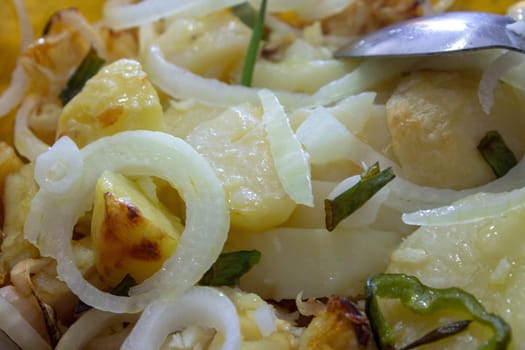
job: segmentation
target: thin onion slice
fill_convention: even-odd
[[[181,295],[197,282],[219,256],[229,229],[229,214],[224,190],[214,171],[204,158],[183,140],[164,133],[140,130],[136,131],[127,131],[97,140],[80,151],[84,171],[67,166],[62,178],[78,179],[69,183],[70,190],[65,193],[54,192],[47,189],[51,184],[41,187],[33,199],[25,224],[24,232],[27,239],[38,246],[42,255],[55,258],[59,275],[73,292],[85,303],[101,310],[119,313],[133,313],[141,310],[152,301]],[[186,204],[186,226],[175,252],[163,265],[159,271],[142,283],[132,288],[129,297],[117,296],[99,290],[85,280],[74,262],[71,241],[73,228],[79,217],[93,206],[93,190],[99,177],[106,170],[134,176],[156,176],[166,180],[179,191]],[[55,158],[60,163],[61,151],[54,146],[37,160],[35,177],[51,181],[60,181],[62,177],[50,177],[45,175],[55,170],[56,164],[46,159],[46,166],[40,166],[43,157]],[[67,172],[80,172],[81,176],[70,176]]]
[[[21,102],[25,94],[28,89],[30,84],[30,80],[25,71],[22,64],[21,60],[19,59],[13,72],[11,78],[10,85],[5,89],[0,97],[0,118],[5,116]]]
[[[259,92],[259,96],[264,110],[263,118],[274,164],[279,178],[283,187],[286,192],[296,203],[308,206],[313,206],[313,196],[310,171],[307,156],[292,129],[290,125],[288,117],[285,112],[277,97],[269,90],[264,89]]]
[[[477,222],[481,220],[498,216],[506,212],[525,205],[525,188],[521,188],[516,190],[504,193],[487,193],[481,192],[465,198],[453,204],[444,206],[438,208],[422,210],[411,213],[407,213],[403,214],[402,219],[406,224],[424,226],[439,226]]]
[[[37,106],[38,100],[36,96],[32,96],[25,99],[24,100],[19,108],[15,117],[15,123],[14,144],[18,153],[33,163],[38,156],[48,150],[49,146],[38,138],[29,128],[28,123],[29,116],[33,113]]]
[[[143,66],[150,80],[167,94],[175,98],[196,100],[208,104],[228,107],[234,105],[250,102],[255,104],[259,102],[257,93],[260,89],[236,85],[230,85],[215,79],[205,78],[165,60],[159,47],[153,45],[146,51]],[[307,102],[308,95],[283,92],[275,92],[281,102],[288,106],[300,106]]]
[[[139,314],[116,314],[95,309],[92,309],[87,311],[64,333],[55,349],[56,350],[83,349],[91,340],[102,332],[114,325],[125,323],[134,323],[139,319]]]
[[[34,37],[32,24],[28,13],[23,0],[14,0],[15,9],[17,14],[20,29],[21,45],[21,50],[25,49],[32,42]]]
[[[225,336],[221,350],[235,350],[240,349],[241,336],[239,320],[235,306],[228,297],[216,289],[208,287],[194,287],[185,294],[173,300],[164,302],[155,302],[147,307],[122,346],[121,350],[150,350],[159,349],[169,334],[191,325],[196,325],[209,328],[214,328]]]
[[[107,58],[107,53],[106,46],[102,37],[92,25],[82,16],[78,10],[73,8],[74,9],[67,9],[60,12],[60,17],[63,22],[68,26],[74,29],[95,49],[99,57],[106,60]]]
[[[183,0],[172,0],[168,1],[162,0],[150,0],[133,4],[123,5],[116,5],[112,4],[104,8],[104,23],[113,29],[119,30],[138,26],[150,23],[163,18],[175,15],[204,15],[208,13],[239,4],[243,2],[242,0],[195,0],[191,1]]]
[[[486,114],[490,114],[494,103],[494,91],[500,78],[501,78],[504,73],[517,66],[525,62],[525,60],[522,53],[511,51],[507,51],[495,59],[485,70],[481,79],[478,90],[478,95],[482,109]]]
[[[42,350],[51,349],[51,347],[25,319],[14,306],[10,304],[7,300],[0,296],[0,316],[0,329],[6,333],[12,340],[25,350]]]

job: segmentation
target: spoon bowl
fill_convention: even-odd
[[[489,13],[475,12],[449,12],[435,15],[415,18],[383,28],[357,40],[342,48],[335,53],[335,57],[340,58],[419,56],[436,55],[457,52],[496,48],[507,49],[525,53],[525,40],[513,30],[509,29],[508,25],[516,23],[511,17]]]

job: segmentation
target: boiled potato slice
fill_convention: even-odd
[[[461,189],[482,185],[494,179],[494,174],[477,149],[478,144],[488,131],[497,130],[518,159],[525,153],[525,121],[522,117],[524,110],[523,99],[510,87],[501,83],[495,89],[495,105],[490,115],[486,115],[481,108],[477,93],[480,79],[480,74],[469,72],[438,72],[424,71],[410,74],[401,81],[386,105],[389,130],[392,136],[392,150],[401,165],[403,176],[420,185],[444,188]]]
[[[260,231],[281,224],[290,216],[296,205],[288,196],[284,190],[276,172],[261,117],[262,113],[259,108],[247,104],[229,109],[215,118],[201,123],[187,137],[187,141],[200,153],[204,156],[217,171],[218,176],[222,182],[226,191],[229,203],[232,228],[253,231]]]
[[[95,251],[95,266],[105,282],[114,286],[123,279],[126,274],[130,274],[136,281],[141,282],[159,269],[164,261],[170,256],[177,246],[178,239],[184,228],[177,218],[172,216],[161,207],[159,203],[154,203],[143,194],[135,183],[121,175],[109,172],[105,172],[97,182],[91,229],[93,251]]]
[[[82,147],[88,143],[104,136],[108,136],[126,130],[156,130],[165,131],[162,108],[156,91],[149,81],[139,62],[127,59],[121,59],[103,68],[92,78],[87,82],[82,91],[65,106],[60,116],[57,133],[58,137],[67,135],[76,142],[78,146]]]
[[[256,293],[265,299],[294,299],[302,291],[305,298],[316,298],[330,295],[355,296],[363,294],[364,281],[371,276],[384,270],[388,263],[388,257],[401,241],[401,233],[382,231],[367,228],[345,229],[337,228],[332,233],[322,229],[290,228],[277,228],[259,233],[230,233],[224,250],[231,251],[258,249],[261,253],[261,261],[241,278],[240,286],[244,290]]]
[[[525,240],[523,234],[525,223],[525,209],[521,207],[504,213],[495,218],[470,224],[462,224],[438,227],[422,227],[406,238],[393,254],[387,272],[402,273],[416,276],[425,284],[438,288],[459,287],[471,293],[480,300],[487,310],[504,318],[512,326],[513,344],[509,349],[521,349],[525,341],[525,254]],[[447,311],[433,316],[417,316],[396,304],[384,309],[391,317],[391,325],[397,330],[403,329],[405,337],[414,340],[424,332],[434,328],[438,323],[458,315]],[[476,344],[492,335],[486,330],[481,329],[473,324],[467,332],[443,342],[436,343],[427,349],[467,349],[476,348]]]

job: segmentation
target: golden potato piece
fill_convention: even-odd
[[[122,280],[126,274],[130,274],[138,283],[142,281],[156,272],[175,249],[183,227],[176,217],[170,215],[158,203],[154,203],[143,194],[135,183],[121,175],[107,172],[102,175],[97,183],[91,228],[92,246],[95,253],[95,265],[103,280],[113,286]]]
[[[242,105],[228,110],[213,119],[199,124],[187,137],[187,141],[200,153],[204,156],[217,171],[217,174],[222,182],[228,197],[232,228],[253,231],[259,231],[276,226],[284,222],[290,216],[296,205],[289,197],[284,190],[275,169],[261,118],[262,111],[251,105]]]
[[[463,72],[434,72],[426,71],[410,74],[402,80],[386,104],[388,125],[392,138],[392,149],[400,164],[404,175],[407,179],[421,185],[443,188],[461,189],[482,185],[494,179],[494,174],[477,149],[480,140],[491,130],[498,130],[508,147],[512,150],[518,159],[523,155],[525,142],[525,123],[523,119],[523,99],[518,97],[511,87],[503,84],[498,85],[495,92],[495,105],[490,115],[486,115],[481,108],[477,93],[480,78],[480,74]]]
[[[73,139],[79,147],[104,136],[108,136],[126,130],[156,130],[163,131],[165,128],[162,109],[156,92],[143,71],[139,62],[127,59],[121,59],[103,68],[92,78],[87,82],[82,91],[65,106],[59,118],[59,123],[57,133],[58,137],[66,135]]]
[[[299,350],[334,350],[357,349],[364,349],[371,348],[371,335],[365,315],[351,302],[343,298],[331,297],[328,302],[326,308],[314,317],[300,338]]]

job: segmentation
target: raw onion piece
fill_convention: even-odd
[[[107,59],[107,53],[106,46],[103,39],[99,33],[80,13],[78,9],[73,8],[67,9],[60,12],[60,19],[68,26],[76,30],[96,51],[99,57],[103,59]]]
[[[36,97],[32,96],[25,99],[24,101],[18,110],[15,118],[14,143],[16,149],[18,153],[33,163],[38,156],[48,150],[49,146],[38,138],[29,128],[28,123],[29,116],[33,113],[37,106],[38,101]]]
[[[193,287],[185,294],[173,300],[161,302],[155,302],[146,308],[121,348],[123,350],[158,350],[170,334],[191,325],[196,325],[209,328],[214,328],[224,336],[224,340],[221,350],[235,350],[240,349],[241,336],[239,320],[235,306],[228,297],[216,289],[208,287]]]
[[[178,66],[165,60],[159,47],[154,45],[147,49],[144,59],[144,69],[153,83],[166,93],[174,98],[196,100],[208,104],[228,107],[232,105],[238,105],[246,102],[250,102],[255,104],[259,102],[258,93],[259,89],[236,85],[230,85],[215,79],[205,78],[193,73],[186,69]],[[288,106],[299,106],[310,103],[308,100],[309,95],[289,93],[287,92],[275,92],[281,102]]]
[[[11,78],[10,85],[5,89],[0,97],[0,118],[5,116],[21,102],[25,94],[28,89],[30,84],[30,80],[25,71],[22,64],[20,59],[19,59],[13,72]]]
[[[104,7],[104,20],[105,24],[112,28],[117,30],[144,25],[163,18],[175,15],[197,15],[202,16],[215,11],[242,3],[242,0],[172,0],[168,1],[162,0],[149,0],[132,4],[120,5],[110,4]]]
[[[24,228],[25,237],[39,248],[42,255],[56,258],[58,275],[82,301],[100,310],[118,313],[131,313],[139,311],[154,300],[178,296],[182,294],[195,284],[210,267],[220,254],[229,229],[229,214],[225,194],[220,181],[207,161],[183,140],[164,133],[140,130],[124,132],[100,139],[77,151],[71,141],[64,138],[37,159],[35,177],[40,187],[31,204]],[[93,190],[99,177],[106,170],[134,176],[156,176],[165,180],[178,190],[186,204],[186,226],[174,254],[165,262],[160,270],[142,283],[132,288],[129,297],[116,296],[99,290],[85,280],[74,262],[71,241],[73,228],[79,217],[93,206]],[[63,154],[67,154],[66,162],[74,161],[70,157],[77,153],[82,162],[81,171],[70,166],[62,167]],[[63,192],[57,190],[56,184],[63,180],[68,188]],[[61,173],[55,170],[65,170]]]
[[[10,304],[7,300],[0,296],[0,316],[0,329],[5,332],[8,336],[24,350],[42,350],[51,349],[51,347],[26,320],[13,305]]]
[[[20,33],[21,49],[25,49],[32,42],[34,37],[32,24],[28,13],[23,0],[13,0],[18,19],[20,29]]]
[[[321,0],[323,1],[315,0],[280,0],[278,1],[269,1],[267,6],[267,12],[286,12],[291,11],[295,13],[300,17],[304,19],[311,20],[321,19],[340,12],[356,0]],[[260,0],[251,0],[250,2],[254,8],[259,8]]]
[[[264,111],[263,118],[272,156],[277,173],[285,191],[296,203],[308,206],[313,206],[313,198],[310,169],[308,163],[307,156],[292,129],[290,125],[288,117],[277,97],[269,90],[264,89],[259,92],[260,99]]]
[[[323,164],[348,159],[350,154],[352,145],[350,133],[346,127],[325,108],[318,106],[310,115],[299,127],[296,132],[297,139],[298,139],[310,156],[309,160],[311,164]]]
[[[253,314],[253,317],[262,336],[266,337],[270,335],[277,330],[276,317],[273,308],[268,303],[264,303],[255,310]]]
[[[139,317],[139,314],[116,314],[95,309],[92,309],[87,311],[64,333],[55,349],[56,350],[82,349],[95,337],[108,329],[113,325],[118,325],[124,323],[135,323]]]
[[[449,205],[443,206],[438,208],[422,210],[411,213],[406,213],[401,217],[406,224],[425,226],[438,226],[476,222],[488,218],[496,217],[509,211],[525,205],[525,188],[521,188],[513,191],[501,193],[488,193],[480,192]]]
[[[501,78],[504,73],[517,66],[525,62],[525,60],[522,53],[511,51],[507,51],[495,59],[485,70],[481,79],[478,90],[478,95],[482,109],[486,114],[490,114],[494,103],[494,91],[500,78]]]

